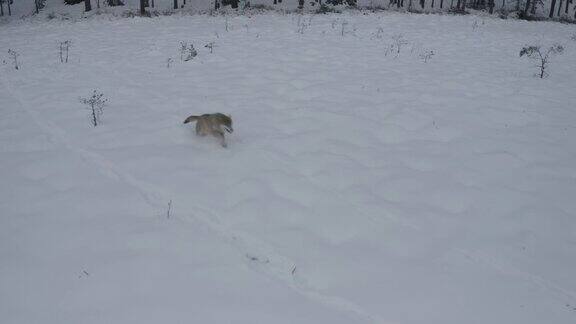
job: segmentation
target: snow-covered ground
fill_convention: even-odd
[[[6,24],[0,28],[0,171],[0,323],[569,323],[576,322],[576,43],[570,39],[575,26],[460,16],[349,13],[342,15],[299,16],[271,14],[248,17],[175,16],[150,19],[119,19],[103,15],[75,23],[33,20]],[[193,126],[181,124],[188,115],[210,112],[231,113],[235,129],[225,150],[214,139],[195,137]],[[517,56],[525,44],[546,44],[564,43],[567,52],[552,58],[548,79],[535,78],[533,62]],[[100,126],[91,128],[86,108],[78,101],[98,88],[109,100]],[[193,42],[200,55],[182,63],[178,50],[180,41]],[[70,63],[59,63],[58,42],[71,39]],[[406,41],[398,55],[386,52],[395,34]],[[21,68],[15,71],[6,50],[18,51]],[[212,40],[216,46],[212,54],[203,46]],[[429,50],[435,53],[426,63],[421,56]]]

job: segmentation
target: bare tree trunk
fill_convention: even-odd
[[[557,16],[560,16],[561,12],[561,9],[563,4],[563,0],[560,0],[557,13]]]
[[[173,9],[178,9],[178,0],[174,0],[173,5]]]
[[[0,16],[4,16],[4,13],[3,2],[4,1],[0,0]]]
[[[569,4],[573,1],[570,0],[566,0],[565,11],[566,16],[568,13]]]
[[[11,0],[7,0],[8,14],[10,17],[11,15],[11,8],[10,1],[13,1]]]
[[[494,0],[490,0],[489,5],[489,13],[492,14],[493,14],[495,3],[494,5]]]
[[[96,127],[98,124],[96,112],[96,109],[92,103],[91,110],[92,108],[92,122],[94,127]]]
[[[536,0],[532,0],[531,5],[531,9],[530,11],[532,15],[535,15],[536,11]]]
[[[90,0],[85,0],[85,12],[91,11],[92,10]],[[36,6],[36,7],[38,11],[38,6]],[[36,0],[36,4],[37,2],[37,0]]]
[[[431,8],[434,8],[434,4],[435,0],[432,0],[431,4]]]
[[[443,4],[444,0],[440,0],[440,8],[442,9],[443,8]]]
[[[553,18],[554,14],[555,4],[556,6],[556,0],[552,0],[551,5],[550,13],[549,14],[549,18]]]
[[[145,16],[146,15],[145,4],[145,0],[140,0],[140,14],[141,16]]]

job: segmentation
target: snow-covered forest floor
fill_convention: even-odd
[[[570,323],[576,322],[576,46],[574,25],[503,20],[470,16],[412,15],[391,13],[365,14],[352,12],[342,15],[306,15],[202,16],[120,19],[104,15],[74,23],[58,21],[16,21],[0,27],[0,299],[0,323]],[[232,114],[234,130],[225,149],[213,138],[195,137],[193,126],[181,124],[188,115],[212,112]],[[548,78],[537,78],[535,62],[518,56],[523,45],[548,45],[562,43],[566,52],[551,58]],[[99,127],[91,127],[88,108],[78,100],[97,89],[108,99]],[[180,41],[193,43],[199,54],[187,63],[180,59]],[[59,63],[59,42],[70,40],[69,63]],[[8,48],[18,52],[19,70],[15,70]],[[213,54],[204,45],[214,41]]]

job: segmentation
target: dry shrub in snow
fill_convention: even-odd
[[[538,61],[540,63],[536,66],[540,69],[539,77],[543,78],[548,75],[547,68],[550,61],[550,55],[561,54],[564,50],[564,46],[556,44],[550,47],[546,51],[542,50],[541,46],[527,46],[522,48],[520,52],[520,57],[525,56],[531,59]]]
[[[103,109],[109,99],[104,98],[104,95],[96,90],[93,90],[93,94],[87,98],[80,98],[80,102],[88,106],[88,108],[91,112],[90,117],[91,124],[95,127],[100,123],[100,119],[103,114]]]

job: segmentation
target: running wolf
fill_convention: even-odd
[[[212,135],[219,138],[220,142],[223,147],[227,147],[224,135],[224,131],[231,133],[233,132],[231,115],[229,116],[219,113],[214,113],[212,114],[205,114],[198,116],[192,115],[185,119],[184,124],[194,121],[196,121],[196,134],[202,136],[208,135]]]

